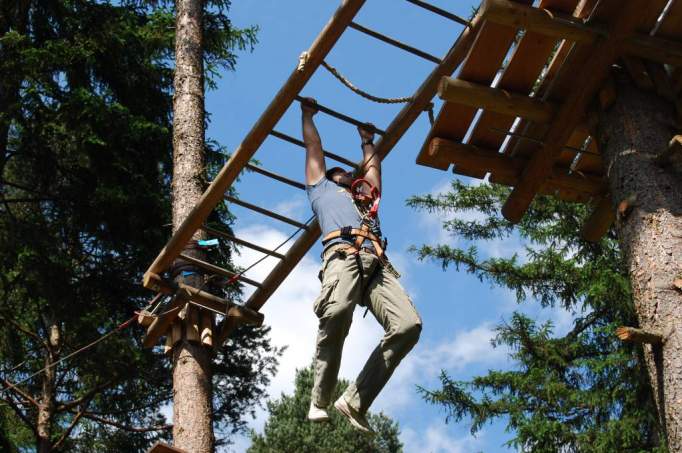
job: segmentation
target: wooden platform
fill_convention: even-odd
[[[542,0],[537,7],[531,7],[529,1],[486,0],[479,11],[483,23],[459,72],[442,79],[439,86],[439,95],[445,102],[417,158],[418,164],[446,171],[454,164],[453,173],[511,186],[513,190],[502,211],[505,217],[514,222],[519,221],[536,194],[548,194],[567,201],[592,204],[594,211],[582,232],[588,240],[597,240],[607,231],[614,217],[597,143],[591,135],[595,122],[591,113],[597,108],[607,108],[615,95],[609,81],[609,71],[614,63],[625,67],[639,86],[657,92],[680,105],[679,96],[682,88],[682,2],[676,2],[663,14],[668,0]]]

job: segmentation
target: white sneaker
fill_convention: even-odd
[[[335,408],[350,421],[351,425],[356,429],[365,433],[374,434],[374,432],[368,422],[364,415],[361,414],[347,403],[342,395],[334,404]]]
[[[309,411],[307,417],[310,421],[315,422],[324,422],[329,420],[329,416],[327,410],[323,408],[320,408],[316,406],[311,402]]]

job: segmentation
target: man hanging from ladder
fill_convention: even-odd
[[[352,174],[338,167],[326,170],[321,140],[313,120],[317,110],[315,99],[308,98],[302,104],[302,120],[303,136],[306,149],[306,190],[322,231],[323,245],[321,278],[322,290],[313,307],[319,321],[314,369],[314,381],[308,418],[316,422],[328,420],[327,408],[336,385],[344,341],[349,330],[356,305],[366,306],[384,329],[385,335],[370,356],[356,380],[333,405],[357,429],[364,432],[372,432],[365,414],[400,362],[417,342],[421,331],[421,319],[411,301],[398,281],[399,277],[386,258],[378,224],[377,212],[381,185],[381,161],[374,151],[373,139],[374,135],[373,126],[359,127],[363,157],[362,169],[365,173],[363,179],[354,179]]]

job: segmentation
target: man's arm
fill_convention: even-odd
[[[324,176],[326,169],[321,140],[318,132],[313,120],[313,116],[318,112],[315,99],[307,98],[301,103],[302,115],[302,127],[303,139],[306,149],[306,163],[305,174],[306,184],[311,185],[315,184]]]
[[[373,143],[375,126],[367,122],[367,125],[358,127],[358,131],[362,142],[361,146],[363,153],[363,158],[362,169],[364,173],[364,179],[377,188],[381,194],[381,161],[379,157],[375,152],[375,148]]]

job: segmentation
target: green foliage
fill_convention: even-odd
[[[310,395],[313,384],[313,369],[309,368],[297,370],[294,395],[282,394],[280,398],[267,404],[269,418],[265,425],[263,435],[252,431],[251,436],[252,444],[247,451],[251,453],[298,452],[322,453],[327,452],[351,453],[362,452],[386,453],[402,452],[402,446],[399,440],[399,429],[396,423],[383,414],[368,414],[368,419],[377,435],[371,436],[360,433],[351,426],[349,422],[332,408],[329,411],[330,419],[329,423],[312,423],[306,418],[310,403]],[[340,379],[334,398],[338,398],[348,385],[347,381]]]
[[[172,167],[172,59],[174,34],[173,1],[44,1],[0,2],[0,371],[0,382],[18,382],[119,325],[147,302],[151,294],[140,287],[141,275],[167,240],[170,211],[169,185]],[[55,366],[56,379],[49,383],[41,373],[18,386],[21,392],[39,402],[46,384],[55,390],[50,442],[65,451],[144,451],[155,439],[168,437],[167,421],[159,411],[171,398],[169,361],[160,351],[141,348],[142,330],[133,325],[84,353]],[[244,329],[216,354],[214,400],[216,425],[225,432],[245,429],[244,415],[262,396],[275,367],[278,351],[270,346],[267,329]],[[235,30],[227,18],[228,1],[207,2],[205,63],[212,78],[220,68],[234,69],[236,48],[251,47],[255,42],[255,29]],[[5,390],[0,395],[0,451],[35,449],[37,407],[16,391]],[[217,144],[209,146],[212,168],[219,166],[223,157]],[[231,218],[225,210],[216,211],[213,220],[228,229]],[[51,347],[46,341],[53,326],[59,333],[59,343]],[[232,250],[225,245],[222,260],[229,264]],[[230,297],[239,298],[239,287],[229,289]]]
[[[587,243],[579,235],[588,213],[587,206],[567,203],[551,197],[537,197],[520,223],[513,225],[500,216],[500,208],[510,192],[507,188],[488,184],[469,186],[455,179],[448,193],[410,198],[408,204],[412,207],[446,215],[442,227],[453,236],[463,239],[470,246],[424,245],[414,249],[420,258],[439,262],[444,270],[450,266],[470,272],[482,281],[513,291],[519,303],[539,302],[542,307],[561,307],[574,315],[573,327],[565,336],[555,336],[552,321],[541,324],[518,312],[499,327],[493,345],[509,347],[515,368],[504,371],[494,370],[465,382],[452,380],[444,370],[441,375],[442,388],[434,390],[421,389],[425,400],[446,408],[448,421],[472,420],[471,433],[479,431],[485,424],[497,418],[504,419],[513,435],[507,444],[523,451],[544,452],[571,451],[581,452],[646,451],[665,452],[640,349],[617,339],[613,331],[619,325],[637,325],[627,275],[615,236],[611,231],[598,243]],[[505,240],[519,238],[526,244],[525,257],[492,258],[480,255],[475,241]],[[477,216],[463,215],[478,212]]]

